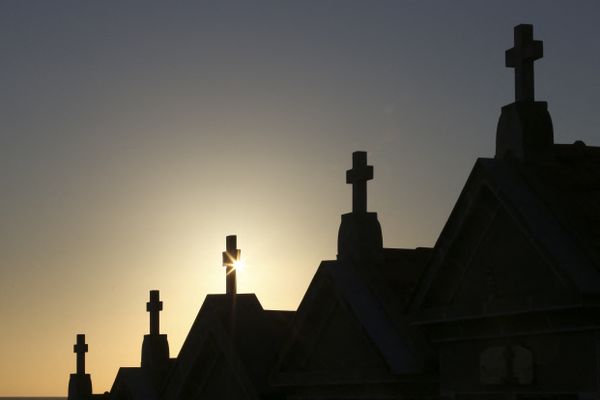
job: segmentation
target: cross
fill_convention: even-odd
[[[229,295],[236,295],[236,277],[235,262],[239,260],[241,255],[241,250],[237,249],[237,235],[230,235],[226,237],[226,251],[222,253],[223,257],[223,266],[226,267],[226,293]]]
[[[163,302],[159,300],[159,290],[150,290],[150,301],[146,303],[146,311],[150,313],[150,335],[159,335],[159,324],[160,322],[159,317],[159,313],[163,308]]]
[[[85,342],[85,334],[76,334],[76,343],[74,346],[74,351],[77,355],[76,361],[76,365],[77,375],[81,375],[85,374],[85,353],[88,352],[88,346]]]
[[[367,164],[367,153],[363,151],[356,151],[352,153],[353,158],[352,169],[346,171],[346,183],[352,184],[353,194],[353,204],[352,202],[353,213],[366,213],[367,209],[367,181],[373,179],[373,167],[368,165]]]
[[[506,67],[515,68],[515,102],[534,102],[534,69],[533,65],[534,61],[543,57],[543,41],[533,40],[533,26],[528,24],[521,24],[514,27],[514,47],[506,51],[505,56]]]

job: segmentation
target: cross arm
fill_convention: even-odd
[[[514,47],[505,51],[505,61],[506,67],[514,68],[518,66],[520,62],[525,61],[534,61],[543,58],[543,42],[538,40],[533,40],[527,46],[523,47]]]
[[[350,184],[361,181],[365,181],[373,179],[373,166],[368,165],[364,165],[357,169],[346,170],[346,183]]]

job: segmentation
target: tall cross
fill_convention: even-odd
[[[533,65],[534,61],[543,57],[543,41],[533,40],[533,26],[528,24],[521,24],[514,27],[514,47],[506,51],[505,56],[506,67],[515,68],[515,102],[534,102],[534,69]]]
[[[230,235],[226,237],[226,250],[223,254],[223,266],[226,267],[226,293],[229,295],[236,295],[236,273],[235,264],[240,258],[241,254],[241,250],[237,249],[237,235]]]
[[[78,375],[85,375],[85,353],[88,352],[88,346],[85,342],[85,334],[76,334],[76,343],[74,346],[74,351],[77,355],[76,360],[76,370]]]
[[[160,322],[159,315],[160,312],[163,308],[163,302],[159,300],[159,290],[150,290],[150,301],[146,303],[146,309],[150,314],[150,335],[159,335],[159,326]]]
[[[373,167],[368,165],[367,164],[367,153],[363,151],[355,151],[352,155],[353,160],[352,169],[346,171],[346,183],[352,184],[353,194],[353,201],[352,205],[353,213],[366,213],[367,209],[367,181],[373,179]]]

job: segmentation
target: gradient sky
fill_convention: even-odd
[[[344,179],[354,150],[367,150],[376,178],[369,185],[369,210],[378,211],[386,247],[433,246],[476,158],[493,156],[499,107],[513,100],[513,72],[504,67],[504,50],[512,46],[512,28],[519,23],[534,23],[534,38],[544,40],[544,59],[536,63],[536,99],[548,101],[558,143],[581,140],[598,146],[597,128],[600,124],[600,1],[307,1],[93,1],[0,1],[0,395],[66,395],[68,375],[76,367],[72,348],[76,333],[86,333],[89,346],[87,362],[95,393],[109,390],[119,366],[139,365],[141,341],[149,326],[145,306],[149,289],[160,289],[165,304],[161,329],[169,335],[172,356],[176,355],[207,293],[223,293],[225,281],[221,260],[226,234],[236,234],[248,267],[237,275],[239,292],[255,292],[266,308],[296,309],[320,260],[335,258],[340,214],[350,211],[351,192]]]

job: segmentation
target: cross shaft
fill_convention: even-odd
[[[76,343],[74,346],[74,352],[77,355],[76,360],[76,370],[78,375],[82,375],[85,374],[85,353],[88,352],[88,346],[85,342],[85,334],[76,334]]]
[[[159,335],[160,329],[160,319],[159,314],[163,307],[163,302],[159,300],[159,290],[150,290],[150,301],[146,303],[146,309],[150,314],[150,335]]]
[[[226,267],[226,293],[229,295],[235,295],[237,288],[235,263],[240,259],[241,254],[241,250],[237,249],[237,235],[230,235],[226,237],[226,250],[223,254],[223,266]]]
[[[352,169],[346,171],[346,183],[352,184],[353,193],[352,208],[354,213],[367,213],[367,181],[373,179],[373,167],[368,165],[367,164],[367,153],[363,151],[356,151],[352,153],[353,161]]]
[[[519,24],[514,29],[514,47],[506,51],[505,56],[506,67],[515,68],[515,101],[520,102],[534,102],[534,61],[543,57],[543,41],[533,40],[533,26],[528,24]]]

